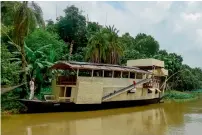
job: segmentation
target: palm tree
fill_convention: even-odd
[[[17,8],[15,12],[14,24],[13,35],[13,39],[16,45],[20,46],[20,49],[22,57],[22,67],[24,71],[26,67],[25,51],[24,48],[24,40],[25,38],[29,33],[31,31],[38,26],[39,27],[44,27],[45,25],[44,20],[43,22],[42,12],[41,8],[34,2],[28,3],[28,1],[23,1]],[[22,81],[26,82],[26,75],[25,71],[23,75],[23,79]]]
[[[97,63],[106,62],[108,47],[107,36],[104,30],[105,29],[102,29],[100,30],[90,37],[90,38],[88,42],[87,48],[86,59],[90,61],[91,62]]]
[[[86,59],[91,61],[92,62],[99,63],[101,62],[113,64],[118,64],[120,56],[123,55],[123,48],[120,43],[119,40],[118,33],[119,31],[113,26],[108,26],[110,27],[103,28],[96,32],[89,38],[89,41],[87,47]]]
[[[114,27],[114,25],[111,27],[112,26],[106,27],[108,35],[109,48],[108,55],[109,60],[108,63],[113,64],[118,64],[119,62],[120,56],[124,55],[123,54],[123,47],[119,41],[118,32],[120,31],[118,30]]]

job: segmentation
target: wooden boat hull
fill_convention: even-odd
[[[81,111],[85,111],[100,110],[104,109],[121,108],[136,106],[139,106],[151,104],[159,103],[161,99],[162,98],[155,98],[153,99],[140,100],[126,101],[118,101],[108,102],[104,102],[100,104],[76,104],[68,102],[51,102],[36,100],[32,100],[20,99],[19,101],[27,107],[27,112],[25,113],[37,113],[56,112],[64,112]]]

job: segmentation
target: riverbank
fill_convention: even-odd
[[[166,101],[171,101],[182,102],[194,100],[198,99],[200,94],[202,94],[202,89],[199,90],[187,91],[182,92],[174,90],[168,90],[165,92],[165,96],[164,99]]]

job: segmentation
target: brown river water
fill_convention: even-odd
[[[156,104],[138,107],[115,109],[94,111],[84,112],[77,112],[55,113],[33,114],[25,114],[6,116],[2,116],[2,124],[1,122],[2,130],[1,129],[2,135],[202,135],[202,99],[199,100],[186,102],[184,103],[174,103],[176,102]]]

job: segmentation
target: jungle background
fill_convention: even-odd
[[[1,93],[1,107],[2,111],[10,111],[16,113],[23,111],[24,107],[14,99],[25,98],[29,95],[29,87],[28,83],[32,77],[35,77],[36,85],[37,89],[35,95],[39,98],[43,98],[43,95],[51,92],[51,82],[52,72],[48,68],[55,62],[61,60],[66,60],[86,62],[104,63],[126,65],[126,61],[132,59],[149,58],[153,58],[165,61],[165,67],[169,72],[169,76],[176,74],[168,80],[166,88],[181,91],[193,91],[202,88],[202,69],[196,67],[192,69],[189,65],[183,64],[183,57],[175,53],[169,53],[165,50],[160,50],[160,45],[152,35],[148,35],[144,33],[139,33],[134,37],[128,33],[119,36],[119,30],[113,26],[103,26],[96,22],[91,22],[83,15],[83,11],[73,5],[67,7],[64,11],[65,15],[58,17],[56,21],[43,19],[43,12],[37,3],[33,2],[7,2],[1,2],[1,84],[2,88]]]

